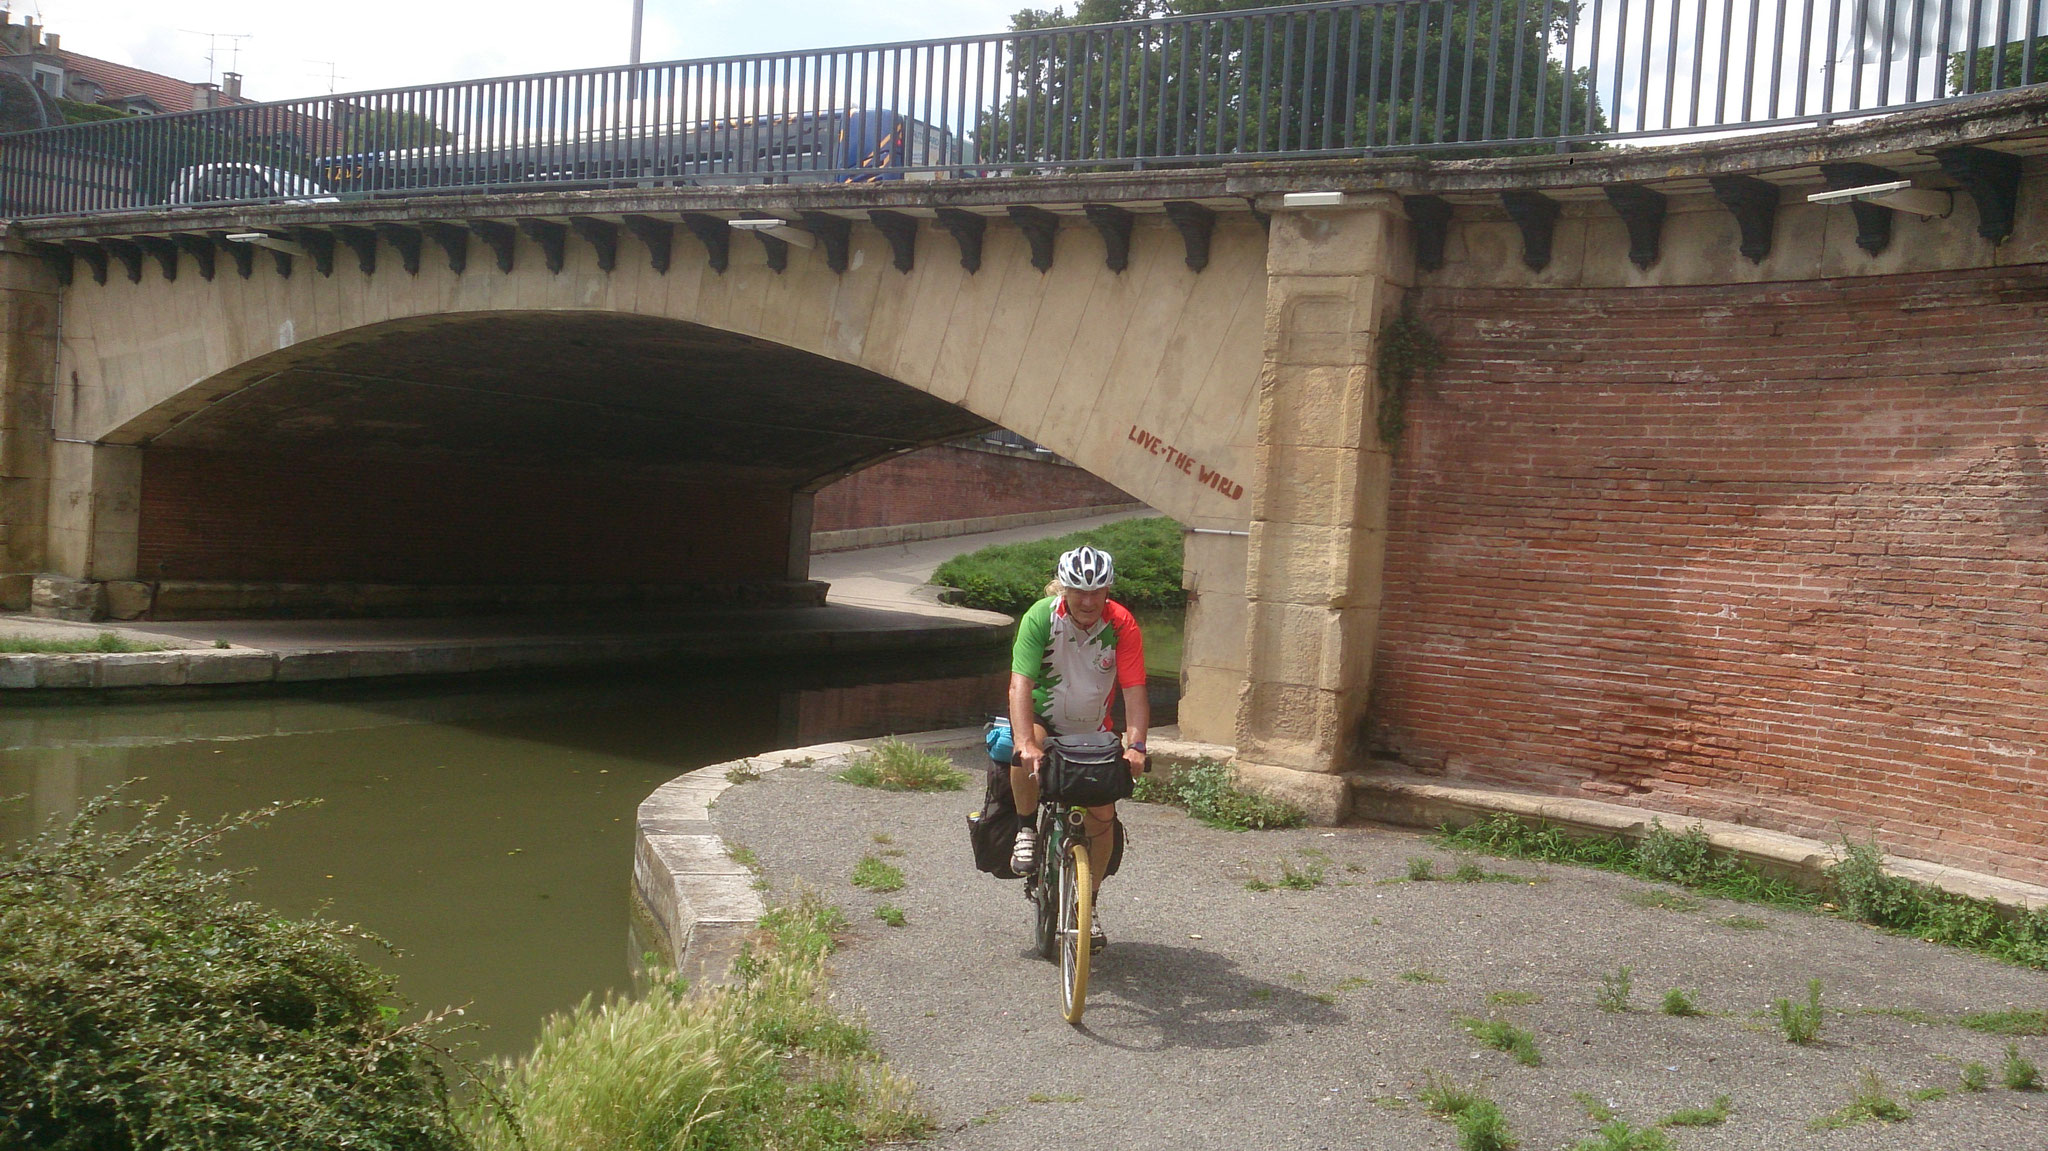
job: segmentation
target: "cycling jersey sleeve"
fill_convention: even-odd
[[[1027,610],[1020,619],[1012,657],[1012,672],[1036,681],[1041,678],[1050,639],[1053,599],[1048,597],[1040,600]]]
[[[1105,613],[1116,634],[1115,644],[1117,668],[1116,682],[1118,687],[1131,687],[1144,685],[1147,681],[1141,631],[1134,616],[1120,604],[1110,601],[1105,606]]]

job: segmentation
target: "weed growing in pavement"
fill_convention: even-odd
[[[726,781],[736,785],[754,782],[762,778],[762,771],[743,762],[741,764],[728,769],[725,774]]]
[[[1543,1065],[1532,1033],[1502,1020],[1465,1017],[1458,1020],[1461,1026],[1484,1046],[1512,1054],[1521,1065],[1533,1067]]]
[[[1968,1013],[1958,1018],[1957,1023],[1965,1028],[2004,1036],[2048,1036],[2048,1011],[2015,1010],[2011,1011]]]
[[[1142,776],[1132,797],[1139,802],[1160,803],[1181,807],[1203,824],[1225,830],[1267,830],[1299,827],[1307,817],[1297,807],[1237,788],[1233,770],[1228,764],[1207,758],[1175,771],[1170,780],[1161,781],[1156,776]]]
[[[1498,812],[1459,829],[1440,828],[1435,840],[1447,848],[1478,851],[1504,857],[1576,864],[1636,875],[1642,878],[1678,882],[1702,893],[1724,898],[1789,907],[1814,908],[1821,897],[1766,875],[1743,861],[1709,854],[1709,863],[1694,865],[1692,843],[1672,844],[1668,840],[1685,840],[1692,832],[1683,836],[1655,827],[1644,842],[1658,841],[1647,863],[1639,846],[1615,836],[1574,836],[1553,825],[1524,821],[1509,813]],[[1694,877],[1681,881],[1680,874]]]
[[[1570,1097],[1580,1105],[1590,1120],[1596,1123],[1605,1123],[1615,1118],[1615,1113],[1609,1104],[1585,1092],[1576,1092]]]
[[[900,869],[870,855],[862,858],[856,865],[852,873],[851,881],[854,886],[879,893],[895,892],[905,887],[905,877]]]
[[[2033,1062],[2020,1054],[2017,1044],[2009,1043],[2006,1048],[2001,1070],[2001,1078],[2005,1086],[2013,1090],[2034,1091],[2040,1090],[2042,1085],[2038,1068]]]
[[[1435,861],[1428,857],[1413,857],[1408,860],[1406,873],[1407,879],[1413,882],[1422,882],[1431,881],[1436,878],[1434,871]]]
[[[887,846],[892,845],[894,841],[893,837],[890,833],[878,832],[871,836],[872,842],[878,845]]]
[[[727,853],[733,860],[757,875],[762,871],[762,865],[757,855],[751,848],[739,843],[728,843],[727,848]]]
[[[1596,1004],[1601,1010],[1612,1013],[1624,1013],[1629,1011],[1632,991],[1632,968],[1624,965],[1611,974],[1600,977],[1601,989],[1596,994]]]
[[[1762,919],[1738,914],[1724,917],[1716,921],[1720,925],[1733,930],[1744,931],[1758,931],[1769,930],[1771,926],[1770,922]]]
[[[1663,1014],[1678,1017],[1693,1017],[1705,1014],[1698,1004],[1694,994],[1680,988],[1672,988],[1666,992],[1661,1003],[1660,1010]]]
[[[1704,905],[1701,901],[1683,893],[1660,888],[1650,888],[1624,892],[1622,898],[1627,902],[1642,908],[1689,912],[1698,910]]]
[[[1947,1097],[1949,1093],[1948,1089],[1936,1086],[1914,1089],[1908,1093],[1908,1098],[1915,1102],[1926,1102],[1939,1100]]]
[[[1405,982],[1420,984],[1443,984],[1448,981],[1444,976],[1424,969],[1412,969],[1401,973],[1397,978]]]
[[[1694,1127],[1715,1126],[1723,1123],[1734,1110],[1730,1095],[1719,1095],[1705,1108],[1687,1108],[1676,1111],[1658,1121],[1658,1127]]]
[[[1781,1031],[1789,1042],[1800,1045],[1809,1045],[1817,1041],[1823,1023],[1822,996],[1822,983],[1818,978],[1809,981],[1807,1002],[1802,1004],[1784,996],[1774,1001],[1773,1008]]]
[[[1911,1111],[1892,1098],[1873,1070],[1865,1068],[1862,1072],[1851,1102],[1835,1112],[1817,1118],[1809,1123],[1809,1129],[1817,1131],[1841,1128],[1868,1121],[1900,1122],[1911,1118]]]
[[[967,774],[957,769],[947,757],[894,739],[884,739],[833,777],[853,785],[889,791],[960,791],[967,780]]]
[[[1341,980],[1334,984],[1332,990],[1337,993],[1341,993],[1362,988],[1370,985],[1370,980],[1364,977],[1352,976]]]
[[[60,654],[152,652],[165,650],[161,644],[139,644],[115,632],[102,630],[89,639],[53,639],[22,636],[0,636],[0,654]]]
[[[1571,1151],[1670,1151],[1671,1144],[1663,1132],[1654,1127],[1637,1129],[1623,1120],[1616,1119],[1603,1125],[1597,1134],[1576,1144]]]
[[[892,927],[902,927],[907,925],[907,918],[905,913],[902,909],[890,904],[882,904],[877,906],[874,912],[875,918]]]
[[[1543,995],[1528,991],[1493,991],[1487,997],[1487,1002],[1491,1004],[1517,1006],[1537,1004],[1543,1002]]]
[[[1982,1062],[1972,1061],[1964,1064],[1960,1072],[1960,1080],[1962,1089],[1967,1092],[1982,1092],[1987,1089],[1989,1078],[1989,1070]]]
[[[1663,827],[1660,819],[1653,818],[1650,830],[1636,847],[1637,858],[1644,874],[1687,886],[1702,886],[1713,878],[1722,860],[1714,855],[1703,825],[1695,823],[1679,834]]]
[[[1244,884],[1248,890],[1260,892],[1282,889],[1307,891],[1323,885],[1326,880],[1326,871],[1323,863],[1312,859],[1298,867],[1291,860],[1281,859],[1280,863],[1281,873],[1278,879],[1270,881],[1255,875]]]
[[[1084,1101],[1084,1096],[1077,1094],[1050,1094],[1039,1092],[1034,1092],[1026,1097],[1026,1102],[1033,1104],[1060,1103],[1078,1103]]]
[[[2029,967],[2048,968],[2048,909],[2038,909],[2014,918],[2003,917],[1991,903],[1920,886],[1885,870],[1882,851],[1876,844],[1844,841],[1839,862],[1827,873],[1844,915],[1929,941],[1978,952]]]
[[[1482,1093],[1477,1086],[1466,1088],[1431,1072],[1419,1097],[1430,1114],[1452,1121],[1459,1130],[1461,1151],[1509,1151],[1518,1146],[1496,1104]]]

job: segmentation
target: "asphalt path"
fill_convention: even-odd
[[[1779,1148],[2048,1149],[2048,1095],[1998,1085],[2007,1042],[2048,1068],[2048,1038],[1989,1035],[1953,1023],[1964,1012],[2048,1009],[2048,976],[1823,916],[1725,902],[1587,869],[1476,858],[1489,882],[1408,882],[1408,860],[1427,856],[1441,875],[1466,862],[1412,832],[1369,826],[1241,834],[1208,828],[1167,807],[1125,804],[1131,851],[1101,900],[1112,947],[1097,960],[1083,1026],[1061,1021],[1056,968],[1034,956],[1022,887],[972,870],[963,816],[980,801],[979,775],[964,793],[896,794],[851,787],[821,769],[785,769],[726,792],[713,813],[722,835],[757,852],[775,900],[808,886],[847,910],[852,928],[832,967],[834,1001],[868,1020],[892,1065],[916,1081],[941,1126],[932,1147],[1000,1151],[1076,1146],[1234,1151],[1270,1148],[1454,1149],[1455,1128],[1427,1114],[1417,1096],[1432,1074],[1481,1088],[1497,1101],[1524,1149],[1571,1148],[1597,1131],[1577,1093],[1639,1127],[1727,1094],[1735,1109],[1723,1125],[1667,1130],[1676,1149]],[[1815,1131],[1809,1125],[1847,1103],[1867,1068],[1913,1118]],[[1780,995],[1801,999],[1817,977],[1827,1006],[1819,1043],[1800,1047],[1784,1040],[1767,1009]],[[1533,1032],[1543,1065],[1529,1068],[1469,1037],[1460,1019],[1500,1019]],[[850,886],[851,870],[868,853],[901,867],[905,889],[881,896]],[[1595,1006],[1603,977],[1632,968],[1631,1011],[1613,1014]],[[1283,864],[1324,878],[1313,890],[1249,891],[1247,881],[1281,879]],[[1709,1015],[1683,1019],[1658,1012],[1667,988],[1690,990]],[[1960,1067],[1971,1060],[1990,1067],[1990,1091],[1959,1091]],[[893,929],[873,917],[883,903],[903,909],[908,924]]]

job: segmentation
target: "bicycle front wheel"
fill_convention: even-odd
[[[1064,1017],[1069,1024],[1078,1024],[1083,1016],[1091,956],[1092,886],[1091,863],[1085,843],[1070,843],[1061,859],[1059,890],[1060,925],[1059,929]]]

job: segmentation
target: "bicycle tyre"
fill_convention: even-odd
[[[1070,843],[1061,860],[1059,892],[1060,918],[1059,932],[1062,975],[1063,1016],[1071,1024],[1079,1024],[1084,1011],[1091,956],[1092,887],[1090,858],[1085,843]]]
[[[1053,834],[1042,834],[1039,843],[1040,855],[1033,880],[1034,922],[1034,940],[1038,956],[1049,961],[1058,962],[1058,888],[1057,875],[1061,869],[1049,864],[1048,851],[1057,849],[1064,838]]]

